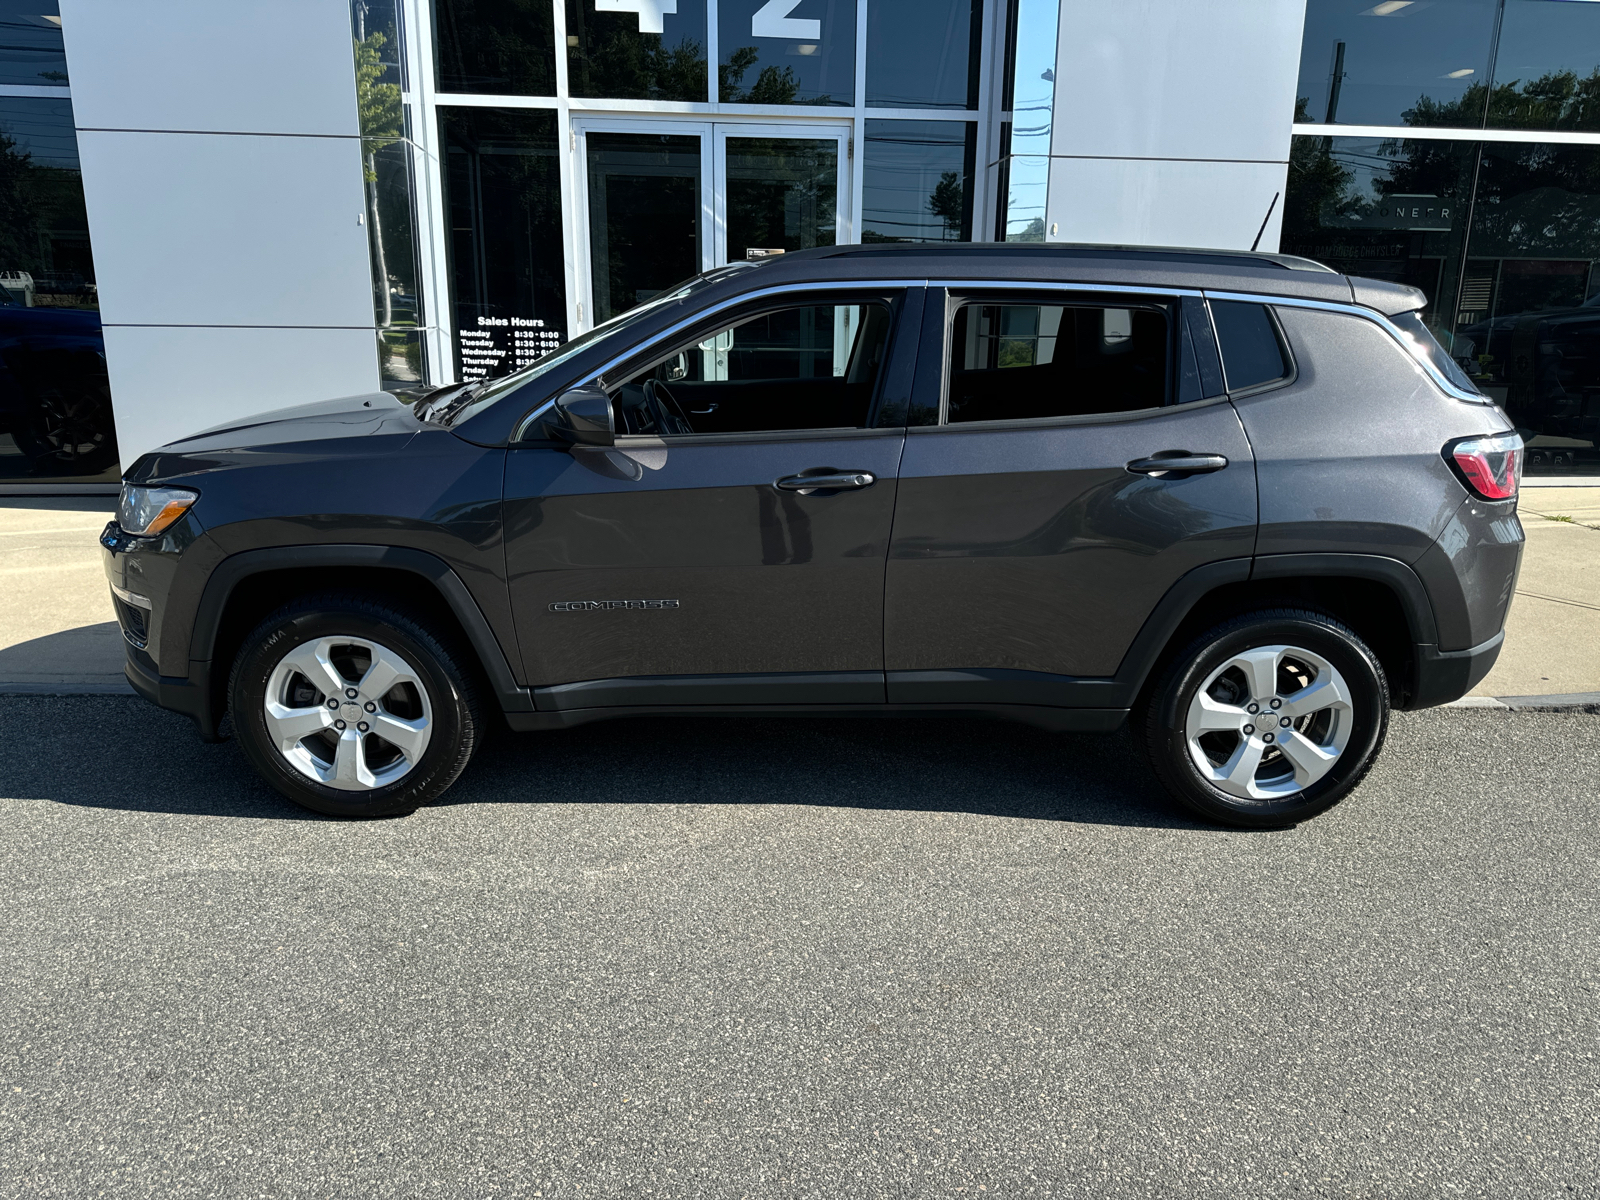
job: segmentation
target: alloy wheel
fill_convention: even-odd
[[[1189,705],[1184,730],[1189,755],[1200,775],[1218,789],[1242,800],[1273,801],[1298,793],[1328,775],[1348,746],[1355,721],[1350,686],[1332,663],[1310,651],[1286,644],[1254,648],[1234,655],[1208,675]]]
[[[334,789],[365,792],[394,783],[416,767],[432,738],[433,712],[427,689],[418,671],[396,651],[368,639],[345,636],[319,638],[296,647],[280,660],[268,678],[263,707],[268,736],[283,758],[302,775]]]

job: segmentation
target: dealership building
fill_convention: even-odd
[[[402,391],[508,371],[698,271],[734,261],[833,243],[1013,240],[1279,250],[1425,290],[1427,323],[1483,390],[1505,403],[1530,442],[1531,471],[1600,475],[1600,6],[1584,0],[406,0],[0,0],[0,489],[13,492],[112,488],[121,464],[170,439],[256,412],[379,388]]]

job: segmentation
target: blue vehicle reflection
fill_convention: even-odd
[[[6,289],[0,289],[0,431],[9,435],[34,476],[89,476],[115,468],[118,457],[100,318],[96,311],[23,306]]]
[[[1465,327],[1458,332],[1452,353],[1484,392],[1501,404],[1516,423],[1527,444],[1529,469],[1569,469],[1579,467],[1600,467],[1600,298],[1598,294],[1581,306],[1510,314]]]

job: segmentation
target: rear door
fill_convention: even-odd
[[[890,702],[1085,704],[1085,690],[1073,681],[1114,676],[1140,628],[1166,592],[1189,571],[1205,564],[1236,559],[1244,579],[1257,530],[1256,483],[1250,445],[1223,390],[1213,351],[1197,352],[1194,337],[1214,345],[1199,297],[1062,291],[929,293],[929,312],[942,303],[942,328],[926,322],[914,409],[937,423],[908,430],[886,583],[885,648]],[[1189,460],[1192,470],[1163,470],[1161,457]]]
[[[883,581],[920,308],[921,289],[832,293],[778,301],[662,345],[609,381],[619,433],[615,449],[512,448],[507,467],[507,561],[524,666],[542,709],[675,704],[883,703],[884,699],[882,628]]]

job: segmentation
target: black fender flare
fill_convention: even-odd
[[[455,571],[445,561],[426,551],[403,547],[359,544],[324,544],[265,548],[245,551],[227,557],[210,573],[197,606],[190,641],[190,681],[208,689],[210,669],[222,616],[237,587],[253,576],[277,570],[313,567],[376,567],[403,570],[428,580],[438,591],[462,627],[504,712],[533,712],[535,707],[530,692],[518,685],[504,651],[475,599]]]
[[[1250,560],[1229,560],[1196,568],[1176,582],[1153,611],[1130,648],[1115,678],[1127,688],[1127,702],[1131,705],[1180,626],[1206,594],[1223,584],[1299,578],[1354,578],[1386,584],[1398,600],[1406,620],[1413,651],[1411,690],[1417,697],[1430,693],[1421,675],[1427,663],[1436,657],[1437,623],[1430,597],[1418,574],[1403,561],[1385,556],[1350,552],[1265,554]],[[1159,714],[1163,724],[1175,728],[1178,720],[1173,701]]]

